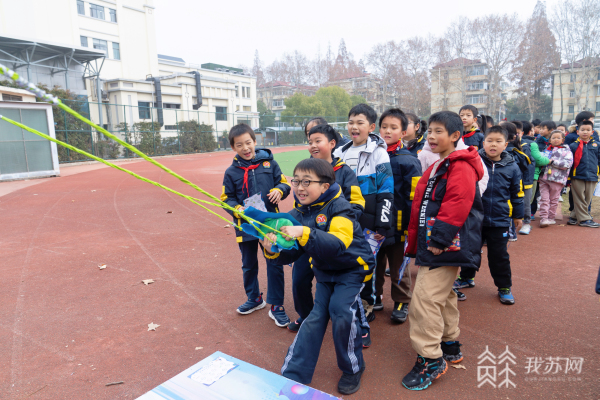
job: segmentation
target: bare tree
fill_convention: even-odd
[[[286,53],[283,58],[282,64],[284,64],[285,76],[285,80],[290,82],[294,85],[302,85],[309,82],[311,75],[311,69],[310,64],[306,56],[298,51],[296,50],[290,54]]]
[[[379,82],[379,97],[381,108],[385,107],[387,98],[391,91],[393,94],[395,85],[394,79],[397,78],[397,69],[401,62],[399,49],[397,44],[393,40],[385,43],[381,43],[374,46],[371,51],[367,56],[367,62],[373,69],[373,73]]]
[[[403,48],[402,63],[408,75],[408,79],[407,83],[410,102],[410,109],[419,115],[423,112],[422,107],[424,103],[424,97],[430,99],[430,95],[431,91],[430,87],[429,68],[431,67],[433,56],[431,49],[434,39],[415,36],[407,40],[404,44]]]
[[[263,65],[260,59],[259,55],[258,50],[255,50],[253,65],[251,72],[253,76],[257,77],[257,83],[256,81],[257,87],[261,86],[265,83],[263,69]]]

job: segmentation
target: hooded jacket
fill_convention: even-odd
[[[354,212],[342,193],[340,186],[336,182],[311,205],[302,205],[296,200],[293,210],[288,213],[304,226],[302,236],[298,240],[299,248],[270,255],[265,252],[265,256],[278,265],[286,265],[292,263],[306,253],[309,257],[310,265],[318,282],[340,282],[350,279],[358,279],[363,282],[371,278],[375,262],[373,254],[360,226],[353,216]]]
[[[536,140],[533,136],[528,136],[522,135],[521,140],[523,146],[528,145],[531,155],[532,164],[534,164],[533,173],[533,181],[538,180],[539,175],[542,168],[549,163],[549,158],[545,157],[540,148]],[[524,188],[527,189],[528,183],[526,185],[524,182]]]
[[[522,175],[523,189],[527,189],[528,187],[532,187],[533,181],[533,176],[534,175],[530,176],[530,172],[535,172],[530,170],[531,162],[529,145],[523,146],[521,150],[517,149],[513,143],[509,141],[506,151],[512,155],[520,170]]]
[[[429,167],[439,160],[439,154],[432,152],[429,143],[426,141],[422,152],[418,156],[420,163],[421,163],[422,171],[426,171]],[[478,184],[480,191],[480,195],[483,195],[486,189],[489,177],[483,161],[481,161],[483,168],[484,173],[483,177],[479,180]],[[457,144],[456,150],[463,150],[468,149],[468,146],[460,139]]]
[[[487,168],[490,178],[486,192],[482,198],[484,209],[484,215],[483,226],[490,227],[509,227],[511,224],[511,219],[522,219],[524,214],[524,195],[522,181],[522,175],[520,170],[512,155],[506,151],[502,151],[500,161],[494,162],[488,158],[483,148],[479,153]]]
[[[577,179],[587,181],[597,182],[600,171],[600,146],[596,140],[591,137],[587,144],[582,145],[581,158],[577,166],[577,151],[581,141],[579,137],[575,142],[571,143],[570,149],[573,154],[573,168],[571,174],[571,179]]]
[[[568,128],[569,133],[565,136],[564,144],[569,145],[574,142],[579,138],[578,131],[578,127],[577,125],[573,125]],[[593,130],[592,137],[596,142],[600,142],[600,139],[596,130]]]
[[[244,200],[260,192],[266,208],[268,212],[279,212],[277,206],[269,201],[267,195],[276,189],[282,193],[282,201],[289,195],[291,188],[269,149],[255,149],[255,157],[251,160],[245,160],[237,155],[233,159],[232,165],[227,168],[223,180],[223,186],[221,200],[225,202],[234,208],[242,207]],[[244,233],[239,229],[235,229],[237,242],[256,240],[256,238]],[[243,222],[235,213],[228,211],[234,218],[234,223],[239,225]],[[257,167],[248,171],[247,175],[242,168],[252,167]],[[247,176],[247,181],[243,178]]]
[[[352,208],[354,211],[355,218],[358,222],[364,211],[365,201],[360,189],[357,178],[351,168],[338,158],[333,158],[332,165],[334,170],[336,181],[340,186],[346,200],[350,203]]]
[[[387,146],[380,136],[373,134],[369,134],[366,145],[366,149],[359,154],[358,162],[356,172],[357,177],[360,188],[365,201],[365,209],[359,221],[362,227],[375,231],[383,235],[392,227],[392,218],[393,190],[394,186],[392,173],[388,155],[386,150]],[[343,161],[348,149],[354,144],[351,142],[335,150],[333,156],[339,158]]]
[[[483,215],[483,207],[477,184],[484,174],[484,169],[477,151],[473,146],[467,149],[454,151],[448,157],[437,161],[426,170],[417,185],[411,211],[411,218],[408,231],[408,246],[405,255],[416,258],[415,265],[433,268],[444,266],[458,266],[479,269],[481,258],[481,231]],[[445,251],[436,256],[427,249],[428,245],[441,249],[450,248],[457,237],[460,242],[458,251]]]
[[[536,161],[534,157],[533,158],[531,143],[533,141],[524,140],[521,137],[521,145],[522,151],[529,159],[529,163],[527,167],[527,174],[523,174],[523,181],[524,189],[529,189],[533,187],[533,182],[535,179]],[[539,153],[539,148],[538,151],[538,156],[542,156]]]
[[[540,179],[552,182],[556,182],[565,185],[568,179],[570,169],[573,164],[573,155],[569,146],[563,144],[557,147],[550,146],[546,149],[551,151],[550,157],[551,165],[547,166],[543,175]]]
[[[418,155],[422,150],[426,142],[427,142],[425,138],[425,134],[420,137],[421,138],[416,138],[409,141],[409,142],[405,144],[406,149],[414,156],[417,157]]]

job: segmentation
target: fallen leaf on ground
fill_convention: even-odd
[[[230,225],[225,225],[224,228],[230,228]]]
[[[161,325],[155,324],[153,322],[149,324],[148,325],[148,331],[156,331],[156,328],[160,326]]]
[[[219,256],[217,255],[214,256],[215,258]]]
[[[123,384],[124,382],[122,381],[118,381],[120,382],[114,382],[108,383],[104,386],[109,386]]]
[[[91,190],[91,192],[96,192],[96,190]]]
[[[451,364],[451,366],[457,369],[465,369],[466,371],[466,367],[465,366],[461,364],[455,365]]]
[[[100,270],[106,269],[107,265],[105,264],[101,265],[98,266]]]
[[[168,214],[172,214],[174,212],[170,211],[165,212]]]
[[[147,280],[142,280],[142,282],[146,285],[148,285],[155,282],[153,279],[145,279]]]
[[[199,350],[203,349],[203,347],[196,347],[195,350]]]

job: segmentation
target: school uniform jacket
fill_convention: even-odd
[[[383,234],[392,227],[392,211],[394,182],[388,155],[386,150],[387,146],[383,140],[377,135],[373,134],[369,134],[366,147],[359,155],[356,173],[361,192],[365,200],[365,209],[359,221],[363,228],[367,228],[382,234]],[[333,156],[343,160],[346,152],[354,143],[349,143],[334,151]]]
[[[476,128],[468,132],[463,133],[462,138],[466,146],[474,146],[478,150],[483,148],[483,144],[484,136],[480,129]]]
[[[584,142],[580,147],[581,140],[579,137],[575,142],[571,143],[569,147],[573,154],[573,169],[571,175],[571,179],[577,179],[587,181],[597,182],[600,171],[600,145],[595,139],[591,138],[586,145]],[[581,155],[578,162],[579,150]]]
[[[419,138],[409,141],[406,145],[407,150],[413,155],[413,156],[418,157],[418,155],[422,150],[426,142],[425,138],[425,134]]]
[[[318,282],[341,282],[348,279],[359,279],[364,282],[372,277],[372,272],[375,265],[375,260],[369,244],[364,237],[363,230],[354,218],[352,207],[344,197],[339,184],[335,183],[311,205],[301,205],[296,199],[294,209],[288,213],[304,226],[302,235],[298,240],[299,248],[270,255],[265,252],[265,256],[278,265],[286,265],[292,263],[306,253],[309,257],[310,265]]]
[[[490,179],[489,180],[487,189],[482,198],[484,209],[484,215],[483,226],[490,227],[509,227],[511,224],[511,219],[522,219],[524,214],[524,195],[522,181],[522,175],[520,170],[512,155],[506,151],[501,152],[501,160],[496,162],[491,161],[482,148],[479,153],[487,168]]]
[[[483,207],[477,183],[483,176],[483,164],[474,146],[467,149],[454,151],[446,158],[439,160],[428,168],[418,182],[411,210],[411,218],[408,230],[408,245],[405,255],[416,258],[415,264],[432,268],[444,266],[458,266],[479,269],[481,258],[481,231],[483,215]],[[442,249],[449,248],[458,233],[461,248],[457,251],[446,251],[436,256],[428,250],[427,238],[430,246]],[[433,222],[429,237],[427,226]],[[429,192],[429,200],[424,200],[425,194]]]
[[[394,200],[393,223],[392,227],[386,234],[386,239],[382,246],[387,246],[396,243],[404,242],[410,219],[411,208],[417,184],[422,175],[421,170],[421,164],[418,158],[414,157],[400,140],[397,147],[392,151],[388,151],[389,157],[394,179]]]
[[[340,186],[342,190],[345,199],[350,203],[355,215],[355,219],[358,221],[364,212],[365,202],[360,189],[357,178],[351,168],[338,158],[333,158],[332,165],[334,170],[336,181]]]
[[[564,144],[569,145],[574,142],[579,138],[578,131],[578,127],[574,125],[574,126],[569,127],[569,132],[565,137]],[[592,137],[596,142],[600,141],[597,130],[593,130]]]
[[[278,164],[274,159],[270,150],[266,149],[255,149],[255,157],[251,160],[245,160],[236,154],[231,165],[227,169],[224,176],[221,200],[225,202],[234,208],[242,207],[244,200],[260,192],[268,212],[279,212],[277,206],[269,201],[266,195],[275,190],[280,191],[282,195],[281,200],[285,199],[289,194],[291,188],[286,178],[283,174]],[[237,242],[256,240],[256,238],[244,233],[239,229],[235,229]],[[234,218],[234,223],[240,225],[243,221],[235,213],[228,211]],[[253,168],[246,171],[242,168],[249,168]]]
[[[530,152],[529,146],[523,146],[522,149],[524,150],[519,150],[515,147],[513,143],[508,143],[506,150],[512,155],[520,170],[522,175],[523,189],[527,189],[527,187],[530,177],[530,171],[531,159],[529,155],[527,155],[526,151]],[[533,181],[533,176],[531,176],[531,182],[529,187],[532,187]]]
[[[530,162],[527,167],[527,173],[523,175],[523,183],[524,189],[529,189],[533,187],[533,182],[535,179],[536,161],[534,157],[533,157],[531,144],[534,140],[529,140],[522,136],[521,141],[522,152],[528,157]],[[539,149],[538,152],[539,155]]]

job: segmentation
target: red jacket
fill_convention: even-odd
[[[408,230],[408,244],[406,255],[416,258],[416,265],[432,267],[445,266],[458,266],[480,268],[481,230],[483,215],[483,207],[477,183],[484,175],[482,163],[477,151],[473,146],[467,149],[455,151],[445,158],[429,167],[418,182],[412,206],[410,224]],[[458,233],[460,245],[452,251],[445,251],[437,257],[427,250],[428,246],[444,249],[451,247]],[[426,192],[430,193],[428,201],[424,202]],[[436,173],[430,178],[433,168],[437,168]],[[430,235],[426,234],[429,220]]]

